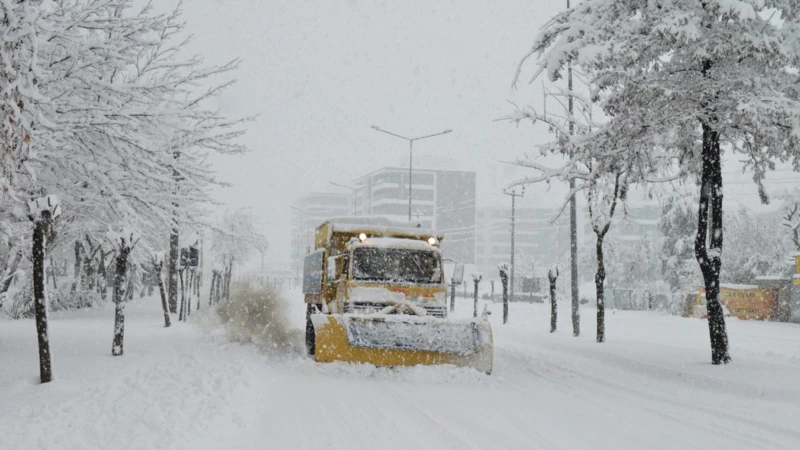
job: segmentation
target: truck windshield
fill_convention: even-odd
[[[354,280],[385,282],[418,283],[439,283],[441,278],[441,273],[438,253],[433,251],[389,248],[360,247],[354,250],[353,263],[353,276]]]

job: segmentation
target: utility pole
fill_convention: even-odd
[[[575,337],[579,336],[580,330],[579,299],[578,270],[577,227],[577,209],[575,193],[575,182],[574,178],[569,178],[570,200],[570,247],[571,269],[571,296],[572,316],[573,334]],[[571,63],[568,63],[568,74],[567,78],[568,84],[568,124],[570,136],[574,135],[574,119],[573,114],[574,102],[572,93],[573,87],[573,77]],[[567,0],[567,9],[570,9],[570,0]],[[570,150],[570,158],[572,158],[572,150]]]
[[[515,262],[515,201],[517,197],[523,197],[525,189],[523,185],[521,193],[517,193],[516,189],[509,191],[504,190],[504,194],[511,196],[512,200],[511,217],[511,241],[510,264],[510,278],[509,282],[510,286],[510,298],[512,302],[514,298],[514,284]]]
[[[413,174],[412,170],[413,162],[413,141],[419,140],[451,133],[453,129],[448,129],[441,132],[423,136],[413,138],[409,138],[383,129],[373,124],[371,128],[378,131],[403,139],[409,142],[409,189],[408,197],[409,195],[408,204],[408,219],[410,223],[412,220],[412,178]]]

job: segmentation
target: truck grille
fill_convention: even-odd
[[[344,313],[357,314],[374,314],[385,308],[388,304],[373,302],[345,302]],[[418,304],[416,305],[423,308],[429,316],[440,318],[446,318],[447,314],[447,310],[446,306],[434,305]]]

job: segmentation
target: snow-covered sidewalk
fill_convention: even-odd
[[[53,358],[54,382],[39,386],[35,326],[32,320],[0,320],[0,449],[123,449],[174,448],[187,439],[208,432],[207,426],[210,421],[237,407],[252,380],[247,370],[259,356],[254,349],[231,343],[203,332],[196,325],[173,322],[172,328],[164,328],[158,299],[134,301],[126,307],[125,354],[119,358],[111,356],[114,311],[112,303],[96,309],[51,314],[50,326]]]
[[[0,449],[66,448],[131,449],[168,448],[204,449],[323,448],[359,449],[388,448],[541,448],[545,449],[800,448],[800,382],[800,325],[729,321],[733,365],[722,367],[710,366],[706,322],[642,312],[608,313],[607,344],[595,344],[591,308],[582,309],[583,336],[572,338],[568,314],[560,317],[558,333],[549,334],[548,308],[544,305],[512,304],[510,324],[500,325],[500,305],[492,305],[496,348],[494,375],[488,377],[473,370],[448,367],[426,367],[387,369],[345,364],[318,364],[299,354],[265,354],[253,346],[231,343],[221,331],[178,322],[164,330],[158,300],[146,299],[127,305],[125,356],[110,357],[114,309],[110,307],[53,315],[51,325],[55,382],[41,386],[36,384],[37,358],[33,321],[0,321]],[[294,329],[303,326],[302,301],[291,306]],[[465,299],[458,304],[458,315],[471,314],[471,305]]]

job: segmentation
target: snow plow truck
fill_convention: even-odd
[[[306,321],[306,350],[318,362],[342,361],[372,364],[378,366],[403,366],[448,364],[470,367],[491,374],[493,359],[493,343],[490,325],[485,315],[469,319],[448,319],[445,277],[440,244],[444,236],[406,223],[395,222],[384,218],[351,217],[327,220],[315,229],[315,249],[308,253],[304,261],[303,292],[307,306]]]

